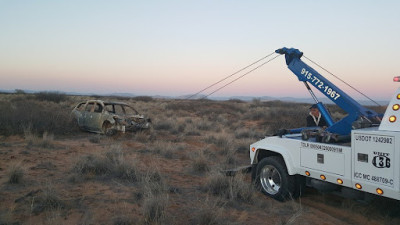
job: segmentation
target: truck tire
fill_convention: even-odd
[[[278,156],[271,156],[263,159],[259,162],[256,170],[255,183],[258,189],[259,189],[265,194],[279,201],[283,201],[294,198],[298,197],[299,193],[296,187],[296,177],[288,174],[286,166],[282,158]]]

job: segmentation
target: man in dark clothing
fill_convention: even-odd
[[[307,127],[317,127],[315,126],[323,127],[327,127],[327,124],[325,120],[322,116],[318,109],[316,104],[315,104],[310,107],[310,112],[306,119],[307,123]]]

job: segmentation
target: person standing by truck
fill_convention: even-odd
[[[306,119],[307,123],[307,127],[318,127],[316,126],[323,127],[327,127],[327,124],[325,120],[322,116],[318,109],[316,104],[315,104],[310,107],[310,111],[309,114]]]

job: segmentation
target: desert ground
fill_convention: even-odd
[[[304,127],[309,105],[276,101],[264,102],[255,99],[251,102],[236,100],[224,101],[157,99],[146,97],[129,98],[92,96],[69,96],[54,93],[45,95],[17,93],[19,94],[0,94],[0,224],[197,224],[202,225],[225,224],[269,224],[273,225],[294,224],[326,225],[349,224],[375,225],[380,224],[400,224],[400,203],[383,197],[366,202],[341,197],[307,188],[302,197],[284,202],[279,202],[264,195],[253,186],[249,174],[225,175],[222,170],[250,164],[248,153],[250,144],[283,128]],[[153,120],[153,129],[147,131],[129,132],[108,136],[86,132],[79,129],[69,113],[77,103],[89,99],[97,99],[121,101],[128,103]],[[333,116],[338,119],[344,115],[337,107],[329,106]],[[376,108],[379,112],[385,109]]]

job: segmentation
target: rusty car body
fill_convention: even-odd
[[[99,100],[88,100],[88,101],[77,104],[72,111],[72,113],[76,120],[79,127],[84,130],[92,132],[110,135],[114,134],[119,131],[121,132],[142,130],[151,128],[151,120],[138,113],[134,108],[125,103],[119,102],[111,102]]]

